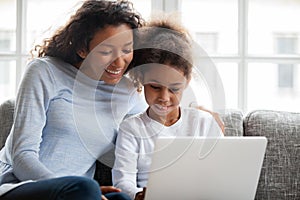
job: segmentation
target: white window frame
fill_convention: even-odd
[[[238,109],[240,109],[244,112],[247,112],[248,86],[248,63],[254,63],[258,62],[263,63],[283,63],[300,64],[300,56],[294,55],[265,56],[261,55],[255,55],[249,54],[247,50],[248,48],[248,20],[249,0],[238,0],[238,54],[235,56],[210,56],[213,61],[217,63],[220,62],[233,62],[238,64]],[[159,4],[154,5],[160,5],[161,10],[168,12],[174,10],[181,10],[181,3],[185,0],[161,0]],[[169,7],[165,8],[167,4]]]
[[[220,62],[234,62],[238,64],[238,108],[245,112],[247,109],[247,92],[248,64],[256,62],[275,63],[285,63],[300,64],[300,56],[296,55],[290,56],[291,55],[269,56],[253,55],[249,55],[247,51],[248,47],[248,37],[247,33],[248,23],[248,6],[249,0],[238,0],[238,54],[235,56],[211,56],[212,60],[217,63]],[[16,87],[18,86],[22,76],[28,56],[29,56],[27,52],[25,54],[25,45],[26,33],[25,29],[27,20],[26,19],[26,6],[27,0],[16,0],[17,12],[16,40],[16,52],[8,53],[0,53],[0,60],[16,60]],[[175,10],[181,10],[181,6],[182,0],[151,0],[152,10],[160,10],[168,12]]]

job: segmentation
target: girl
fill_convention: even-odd
[[[147,41],[141,44],[141,49],[136,52],[137,58],[135,61],[136,66],[131,73],[140,92],[143,85],[145,98],[148,105],[147,110],[142,113],[128,118],[123,121],[120,126],[116,144],[115,157],[116,155],[115,163],[112,171],[114,186],[119,187],[133,199],[138,200],[144,198],[143,188],[146,188],[151,159],[155,141],[157,137],[166,136],[214,136],[218,137],[223,135],[221,130],[211,115],[206,112],[193,109],[181,108],[180,103],[184,90],[188,85],[191,78],[192,68],[192,58],[191,43],[187,33],[184,28],[171,19],[173,17],[168,17],[165,19],[155,20],[149,24],[147,28],[142,32],[143,37],[141,41]]]

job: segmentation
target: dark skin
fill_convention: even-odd
[[[145,188],[144,186],[143,191],[137,193],[135,197],[135,200],[143,200],[145,198],[146,186]]]
[[[222,131],[223,135],[225,132],[225,126],[218,113],[210,111],[211,110],[208,110],[201,106],[196,106],[196,108],[200,110],[205,111],[211,114],[214,118],[220,127]]]

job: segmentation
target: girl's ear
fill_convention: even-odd
[[[82,50],[78,50],[77,53],[82,59],[85,59],[86,58],[88,53],[87,52],[85,49],[80,49]]]

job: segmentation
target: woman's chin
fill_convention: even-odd
[[[105,82],[105,83],[110,85],[114,85],[118,83],[119,83],[122,78],[122,76],[114,77],[110,77],[102,76],[100,80]]]
[[[111,85],[115,85],[119,83],[121,79],[115,79],[113,80],[103,80],[106,84]]]

